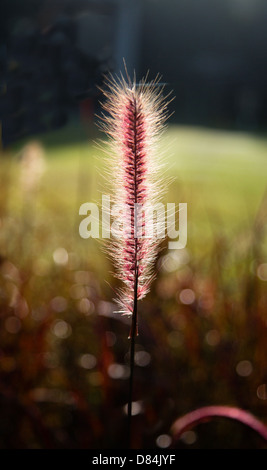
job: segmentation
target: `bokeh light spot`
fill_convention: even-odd
[[[267,398],[267,385],[265,384],[261,384],[257,389],[257,394],[258,398],[262,400],[266,400]]]
[[[5,324],[6,331],[12,334],[16,334],[20,331],[21,327],[21,321],[18,317],[14,316],[11,316],[6,319]]]
[[[25,298],[21,297],[17,300],[17,303],[15,307],[15,314],[21,319],[25,318],[28,315],[29,311],[29,307],[27,302]]]
[[[54,262],[58,265],[63,265],[65,266],[68,262],[68,253],[65,248],[61,247],[59,247],[53,252],[53,256]]]
[[[53,298],[51,302],[51,306],[54,311],[58,312],[62,312],[66,310],[68,304],[66,299],[65,298],[61,296],[56,296],[58,297]]]
[[[166,434],[161,434],[163,435],[158,436],[156,440],[156,445],[161,448],[168,448],[170,446],[171,442],[171,438],[170,436]]]
[[[179,296],[180,302],[186,305],[189,305],[194,303],[196,297],[194,291],[191,289],[184,289],[180,292]]]
[[[71,327],[66,321],[62,320],[56,320],[52,328],[52,330],[55,336],[61,339],[65,339],[71,335],[72,331]]]
[[[219,330],[213,329],[211,330],[210,330],[206,333],[205,340],[208,345],[214,347],[218,345],[220,341],[220,335],[218,331]]]
[[[114,306],[111,302],[103,301],[99,301],[98,306],[98,314],[101,315],[105,316],[109,316],[113,314]]]
[[[86,292],[85,287],[79,284],[75,284],[71,286],[70,291],[70,295],[73,299],[77,299],[77,300],[82,298],[86,296]]]
[[[263,263],[259,265],[257,269],[257,275],[259,279],[263,281],[267,281],[267,263]]]
[[[165,272],[173,272],[180,268],[179,267],[184,265],[188,263],[190,258],[188,252],[184,249],[182,250],[176,250],[173,252],[168,253],[168,254],[161,257],[158,264],[160,270],[164,271]]]
[[[143,350],[142,350],[135,352],[135,361],[136,365],[140,366],[141,367],[145,367],[150,363],[151,359],[151,355],[147,352]]]
[[[78,303],[78,310],[82,313],[86,315],[90,314],[94,309],[94,305],[93,304],[90,300],[86,298],[82,298]]]
[[[185,444],[190,445],[194,444],[196,442],[197,438],[197,436],[195,432],[193,431],[186,431],[181,435],[181,439]]]
[[[95,367],[97,363],[96,357],[94,355],[90,354],[83,354],[79,359],[79,364],[82,368],[87,369],[91,369]]]
[[[247,377],[252,374],[253,368],[252,364],[250,361],[246,360],[242,360],[237,364],[236,369],[237,374],[242,377]]]
[[[108,375],[113,379],[125,379],[129,377],[130,373],[129,367],[121,364],[116,363],[112,363],[108,368]]]
[[[142,413],[143,411],[143,402],[141,401],[133,401],[132,404],[132,411],[131,415],[134,416],[135,416]],[[124,404],[123,410],[125,414],[128,414],[128,402],[125,406]]]
[[[4,278],[10,280],[14,281],[17,284],[19,284],[21,280],[20,278],[20,274],[18,269],[15,265],[8,261],[6,261],[2,264],[1,269],[1,271]]]

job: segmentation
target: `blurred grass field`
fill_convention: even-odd
[[[167,175],[173,179],[165,197],[167,202],[188,202],[188,242],[192,241],[198,245],[204,239],[204,245],[211,232],[210,224],[229,234],[237,230],[250,227],[262,201],[266,189],[267,153],[267,139],[247,133],[204,129],[170,125],[161,142],[160,151],[163,155]],[[105,182],[102,176],[104,155],[94,142],[103,137],[94,129],[87,132],[79,125],[72,124],[64,129],[41,136],[39,140],[45,151],[46,170],[42,179],[42,191],[39,201],[39,216],[43,217],[42,210],[54,209],[64,217],[67,233],[77,230],[77,216],[80,204],[87,201],[101,203],[101,196],[105,189]],[[11,148],[5,160],[9,160],[11,164],[10,182],[13,186],[9,202],[11,211],[15,211],[19,204],[20,195],[16,193],[19,164],[18,158],[26,142],[22,142]]]
[[[81,127],[80,123],[73,123],[65,128],[17,143],[1,153],[0,244],[0,346],[0,386],[2,421],[0,428],[0,447],[68,447],[118,448],[125,434],[125,415],[123,411],[128,392],[128,344],[129,322],[113,314],[113,289],[118,283],[109,272],[113,269],[96,239],[83,240],[79,235],[79,206],[85,202],[100,202],[106,186],[103,177],[103,154],[95,143],[101,137],[95,129]],[[267,293],[266,232],[265,228],[266,208],[267,139],[253,134],[169,125],[160,145],[166,164],[166,173],[173,178],[165,196],[166,202],[186,202],[188,206],[188,241],[186,249],[172,253],[164,246],[157,263],[158,275],[147,298],[140,303],[140,332],[137,343],[137,365],[134,397],[136,409],[134,432],[135,445],[141,448],[158,447],[159,436],[168,436],[172,420],[199,406],[214,404],[228,404],[247,409],[267,423],[266,324]],[[237,425],[215,423],[196,431],[179,441],[178,448],[254,447],[264,449],[265,443]],[[32,181],[31,166],[23,167],[24,157],[32,149],[44,159],[44,166]]]

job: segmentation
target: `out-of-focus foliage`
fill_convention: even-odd
[[[82,202],[100,200],[104,189],[101,185],[101,155],[82,137],[79,144],[63,143],[69,136],[69,128],[64,138],[52,134],[41,142],[22,143],[1,155],[0,236],[0,448],[123,448],[127,424],[125,408],[128,399],[129,357],[129,320],[113,313],[113,287],[116,282],[110,274],[111,268],[97,240],[82,240],[79,236],[79,207]],[[170,427],[175,419],[200,406],[221,404],[237,406],[249,411],[267,424],[267,383],[266,366],[267,344],[267,294],[266,221],[267,201],[264,197],[264,170],[267,164],[261,156],[266,143],[263,139],[250,138],[251,160],[242,159],[237,150],[237,141],[245,149],[248,136],[238,136],[222,152],[223,135],[198,133],[198,144],[188,153],[194,133],[174,127],[169,134],[170,142],[177,135],[177,142],[170,148],[171,160],[177,178],[169,188],[168,202],[188,202],[188,244],[184,250],[170,251],[164,246],[157,263],[157,277],[148,296],[139,306],[139,335],[137,339],[133,413],[133,433],[135,446],[141,448],[155,448],[171,446]],[[240,424],[220,419],[201,425],[183,435],[177,445],[181,448],[266,448],[266,444],[257,435]],[[209,147],[202,147],[206,135],[222,153],[219,160]],[[242,200],[248,202],[242,212]],[[234,173],[238,167],[240,178]]]

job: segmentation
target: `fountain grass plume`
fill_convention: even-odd
[[[103,112],[101,117],[100,128],[109,137],[108,142],[107,157],[108,179],[111,184],[112,201],[117,210],[113,213],[113,227],[115,236],[106,248],[113,261],[115,268],[115,276],[122,281],[123,286],[117,293],[117,301],[120,313],[133,316],[136,301],[143,299],[148,292],[154,276],[154,265],[162,239],[156,236],[158,228],[154,218],[150,227],[150,236],[145,231],[145,223],[136,208],[140,207],[143,215],[149,206],[159,203],[167,186],[163,174],[162,156],[158,152],[157,144],[164,128],[168,114],[167,107],[170,101],[169,97],[163,97],[163,88],[160,83],[160,76],[147,84],[147,76],[137,84],[135,78],[131,81],[126,69],[126,78],[122,75],[118,77],[110,76],[105,83],[106,87],[102,89],[105,99],[102,105]],[[133,333],[133,327],[130,336],[137,333],[137,317]]]

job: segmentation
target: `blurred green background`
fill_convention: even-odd
[[[1,448],[119,448],[123,443],[126,426],[125,406],[128,398],[129,356],[129,319],[113,313],[113,289],[117,284],[111,273],[112,267],[97,240],[79,238],[79,206],[86,201],[100,203],[104,186],[103,171],[103,154],[95,143],[101,137],[94,126],[86,129],[74,120],[67,127],[38,136],[31,140],[19,141],[1,154],[1,296],[0,360],[1,380]],[[265,176],[267,168],[266,152],[267,139],[248,133],[219,131],[170,125],[161,142],[161,150],[165,152],[167,174],[174,177],[166,195],[166,201],[188,203],[188,243],[184,250],[168,251],[166,242],[157,261],[158,274],[150,293],[139,305],[139,335],[137,340],[134,397],[134,444],[140,448],[166,447],[171,445],[170,427],[175,419],[198,407],[214,404],[226,404],[240,407],[251,412],[264,422],[267,418],[266,365],[267,336],[266,332],[267,278],[265,218],[266,214]],[[221,418],[187,431],[177,443],[178,448],[265,448],[266,444],[256,433],[239,424]]]
[[[139,305],[139,333],[136,346],[133,403],[133,446],[140,449],[230,449],[267,449],[267,443],[252,430],[240,423],[222,418],[210,420],[184,432],[177,442],[172,442],[171,426],[176,419],[202,406],[227,405],[242,408],[267,424],[267,254],[266,231],[267,201],[266,185],[267,161],[266,29],[267,7],[265,0],[165,0],[98,0],[2,0],[0,19],[0,117],[1,131],[0,178],[0,449],[118,449],[127,447],[127,406],[129,382],[129,319],[114,313],[114,290],[119,284],[112,274],[113,267],[102,249],[101,240],[81,239],[79,207],[85,202],[101,203],[101,196],[107,192],[103,175],[104,152],[98,146],[100,135],[96,125],[103,75],[107,72],[118,73],[125,58],[130,74],[135,67],[138,80],[150,69],[150,78],[160,73],[167,94],[171,89],[176,98],[170,105],[171,118],[159,147],[166,163],[166,174],[172,178],[163,202],[188,203],[188,242],[183,250],[168,250],[167,239],[163,244],[155,266],[157,275],[150,292]]]

